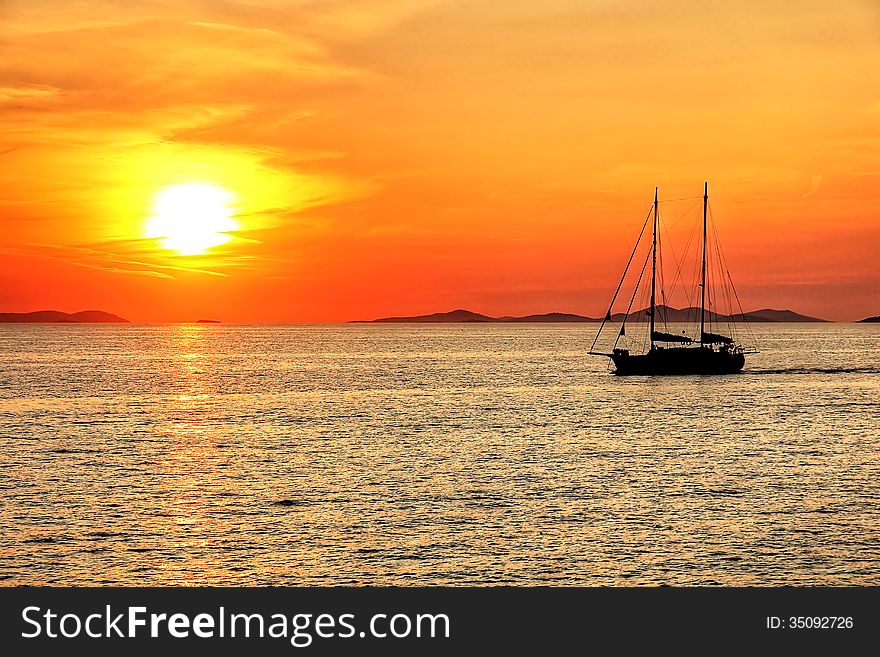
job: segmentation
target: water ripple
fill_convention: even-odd
[[[762,352],[750,357],[742,377],[624,378],[609,376],[605,362],[585,356],[593,326],[429,326],[0,326],[0,438],[4,463],[0,512],[0,578],[4,585],[626,585],[880,585],[880,369],[864,364],[880,362],[880,326],[826,325],[755,326]]]

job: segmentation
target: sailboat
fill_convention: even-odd
[[[615,367],[615,375],[731,374],[741,372],[745,364],[745,355],[756,351],[739,343],[733,334],[734,313],[724,315],[707,309],[707,294],[711,303],[714,299],[707,286],[708,183],[705,183],[702,201],[702,244],[699,285],[700,305],[677,312],[693,311],[696,336],[686,330],[675,333],[669,329],[667,320],[673,309],[664,303],[657,304],[658,282],[658,242],[659,210],[658,189],[655,188],[653,210],[646,218],[634,249],[589,353],[593,355],[609,357]],[[612,310],[629,271],[648,222],[652,216],[653,220],[652,241],[613,345],[610,351],[597,351],[596,346],[605,326],[614,321]],[[627,319],[648,320],[648,334],[639,353],[634,353],[633,347],[620,344],[627,335],[626,329]],[[649,257],[651,262],[650,306],[632,314],[632,305],[641,283]],[[724,322],[728,324],[730,336],[717,331],[714,325]],[[738,298],[734,288],[733,295],[723,294],[724,299]],[[732,289],[732,282],[725,266],[724,271]],[[676,263],[680,275],[682,263]],[[658,330],[658,324],[663,324],[664,331]],[[745,319],[740,305],[739,316]],[[724,263],[717,255],[719,264]],[[665,290],[660,288],[664,298]]]

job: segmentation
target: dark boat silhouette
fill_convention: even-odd
[[[652,211],[646,219],[608,310],[589,353],[610,358],[618,375],[674,375],[697,374],[728,374],[740,372],[745,364],[745,354],[755,352],[738,343],[735,338],[715,331],[712,322],[721,316],[716,312],[707,312],[707,235],[708,183],[704,185],[702,223],[702,241],[699,288],[700,300],[697,338],[692,338],[687,331],[671,332],[662,313],[669,306],[657,303],[658,279],[658,191],[656,187]],[[612,310],[629,271],[648,222],[653,215],[652,242],[634,288],[633,293],[610,352],[595,350],[603,330],[612,320]],[[649,257],[651,262],[650,304],[641,317],[649,322],[645,353],[634,353],[632,347],[620,346],[621,339],[625,337],[627,321],[632,317],[631,309],[641,283]],[[730,288],[724,296],[729,300],[738,297],[730,281]],[[681,274],[681,263],[677,261],[679,278]],[[658,330],[658,324],[664,324],[665,331]],[[740,305],[739,316],[746,319]],[[726,319],[732,320],[734,316],[731,312]]]

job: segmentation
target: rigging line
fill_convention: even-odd
[[[634,288],[633,293],[623,320],[621,324],[621,329],[614,343],[614,347],[615,349],[621,336],[621,332],[623,332],[632,307],[633,302],[640,286],[642,278],[651,255],[650,249],[647,254]]]
[[[669,230],[673,229],[686,217],[687,217],[694,208],[699,204],[696,202],[690,206],[676,219],[669,225]],[[698,197],[696,198],[702,199],[702,197]]]
[[[730,296],[730,290],[724,279],[720,274],[724,272],[727,268],[726,259],[724,255],[724,249],[721,245],[721,239],[718,235],[718,225],[715,220],[715,215],[712,211],[712,207],[710,203],[709,210],[709,215],[712,225],[712,235],[715,246],[715,256],[718,263],[718,271],[721,278],[722,282],[722,291],[725,295],[725,300],[727,304],[728,320],[728,325],[730,325],[730,321],[733,316],[733,300]]]
[[[678,277],[686,294],[688,305],[687,307],[692,307],[695,305],[698,288],[696,284],[696,279],[695,275],[691,279],[691,286],[688,288],[685,282],[684,271],[684,266],[692,245],[696,243],[695,237],[697,233],[697,223],[694,223],[681,259],[681,263],[679,268]],[[696,267],[696,259],[694,262]]]
[[[642,340],[640,351],[644,352],[647,351],[650,334],[649,336],[650,329],[641,332]],[[642,291],[640,306],[643,308],[647,306],[649,294],[649,291],[646,285]],[[641,324],[645,325],[644,320]]]
[[[687,256],[696,228],[696,224],[693,225],[680,260],[676,254],[668,230],[666,234],[670,242],[670,246],[676,266],[677,273],[673,280],[670,293],[674,293],[676,286],[680,280],[686,297],[689,297],[688,291],[685,288],[681,268]],[[698,204],[694,203],[688,211],[692,210]],[[679,221],[685,216],[683,214]]]
[[[622,276],[619,282],[616,290],[613,296],[607,312],[603,319],[595,338],[591,346],[590,351],[592,352],[600,336],[605,324],[611,316],[611,311],[622,286],[629,268],[631,264],[644,233],[653,209],[653,205],[647,214],[633,250],[628,260]]]
[[[717,298],[712,279],[712,263],[711,242],[708,236],[708,216],[707,218],[707,236],[705,244],[705,278],[704,282],[705,288],[706,305],[705,320],[705,331],[712,333],[715,329],[713,320],[717,317]]]
[[[725,303],[726,323],[731,336],[735,338],[735,328],[732,323],[733,304],[730,295],[730,291],[722,274],[724,270],[720,240],[715,222],[712,216],[712,221],[713,237],[715,246],[714,253],[718,268],[717,275],[721,282],[721,290],[724,303]]]
[[[729,270],[726,270],[727,276],[737,302],[743,322],[745,326],[748,338],[752,346],[756,347],[757,343],[751,330],[750,322],[747,319],[745,315],[735,287],[732,281]]]
[[[627,337],[627,341],[633,348],[637,348],[642,352],[647,351],[650,334],[650,326],[647,321],[647,316],[643,314],[642,317],[641,328],[646,330],[640,330],[634,338],[631,330]],[[646,284],[640,285],[637,307],[643,309],[647,308],[649,304],[650,294],[650,286]],[[636,342],[640,336],[641,343]],[[648,271],[646,266],[645,271]]]
[[[706,310],[708,311],[706,314],[708,321],[709,332],[713,331],[712,330],[712,315],[714,311],[715,305],[715,300],[713,292],[711,287],[708,283],[708,276],[707,281],[705,293],[706,299]]]
[[[735,285],[730,274],[726,257],[722,248],[721,252],[723,261],[723,265],[733,294],[742,319],[742,324],[745,329],[745,338],[748,342],[748,346],[757,353],[757,346],[758,342],[752,328],[752,324],[748,319],[745,314]]]
[[[662,231],[658,238],[659,242],[664,245],[661,249],[661,264],[660,262],[661,269],[660,273],[661,283],[661,296],[663,301],[662,320],[663,324],[667,331],[669,330],[668,326],[669,322],[669,301],[666,297],[666,287],[665,266],[663,260],[663,252],[662,248],[665,248],[665,243],[662,239]],[[673,260],[675,263],[675,253],[672,245],[672,241],[667,233],[669,248],[672,249]],[[670,290],[671,294],[675,290]]]
[[[686,313],[684,321],[690,323],[690,312],[686,310],[693,306],[696,291],[696,287],[690,287],[686,284],[683,272],[683,267],[689,253],[695,232],[696,225],[694,225],[690,234],[681,258],[677,263],[677,271],[676,278],[672,286],[674,286],[680,283],[684,294],[685,306]]]
[[[699,323],[697,313],[699,309],[698,304],[698,299],[700,295],[701,289],[699,282],[701,265],[700,258],[696,257],[694,259],[691,281],[694,281],[694,285],[691,299],[689,303],[688,317],[690,322],[697,324]]]
[[[693,262],[691,276],[692,286],[688,292],[688,307],[686,319],[689,324],[698,324],[698,299],[700,295],[701,288],[699,283],[701,262],[699,257],[694,257]],[[687,251],[689,251],[692,243],[699,243],[695,238],[698,233],[698,228],[702,225],[702,221],[693,221],[687,247]],[[685,260],[685,256],[683,253],[682,262],[682,281],[684,286],[683,268]],[[699,246],[697,246],[695,251],[699,252]],[[702,201],[702,196],[698,198]],[[691,207],[696,207],[696,203]]]
[[[666,288],[665,267],[663,257],[665,245],[663,239],[663,231],[666,230],[665,223],[658,222],[661,231],[658,231],[659,267],[659,277],[661,296],[661,320],[664,326],[668,328],[668,322],[669,318],[668,313],[668,301],[666,295]],[[675,257],[673,250],[673,258]],[[670,242],[671,249],[671,239]]]
[[[724,322],[731,337],[735,337],[733,329],[730,322],[730,310],[731,306],[729,292],[725,280],[719,273],[722,271],[721,265],[718,234],[713,224],[713,241],[714,245],[713,250],[712,275],[716,286],[720,290],[721,306],[724,316]],[[718,320],[719,331],[720,330],[722,321],[719,315]]]
[[[727,275],[731,290],[732,290],[742,317],[748,339],[755,349],[757,346],[757,341],[751,328],[751,324],[746,317],[735,286],[730,275],[729,268],[725,254],[719,240],[718,249],[722,259],[724,269]],[[712,211],[711,204],[709,204],[709,208],[710,216]],[[717,237],[717,228],[716,235]]]
[[[730,309],[728,292],[724,282],[723,277],[719,277],[717,273],[721,271],[720,250],[720,246],[717,232],[717,228],[714,222],[714,217],[710,215],[710,221],[712,233],[712,270],[711,274],[714,285],[720,290],[720,308],[726,316],[725,321],[729,329],[729,315]],[[717,322],[720,331],[721,319],[716,316]],[[722,279],[718,285],[718,278]]]
[[[710,209],[709,216],[712,230],[713,244],[713,267],[718,266],[717,271],[713,271],[714,280],[720,279],[720,285],[722,301],[725,304],[723,309],[726,315],[725,323],[732,335],[734,332],[734,328],[731,323],[732,304],[728,287],[722,275],[723,269],[721,245],[716,223],[713,214]]]
[[[661,306],[665,306],[666,302],[665,297],[665,280],[663,274],[664,270],[663,259],[663,249],[662,232],[658,232],[658,239],[657,243],[659,264],[658,272],[658,276],[661,294]],[[661,320],[665,327],[667,322],[665,317],[662,317],[663,313],[661,310]],[[657,313],[657,308],[655,307],[653,312]]]
[[[684,197],[673,199],[664,199],[663,201],[659,201],[659,203],[667,203],[677,201],[700,199],[700,200],[703,198],[701,194],[700,196],[694,197]]]

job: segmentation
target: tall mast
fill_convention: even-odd
[[[654,350],[655,309],[656,301],[655,291],[656,293],[656,260],[657,238],[658,212],[658,188],[655,187],[654,211],[653,224],[652,270],[651,292],[650,307],[650,340],[651,350]]]
[[[702,257],[701,292],[700,332],[700,346],[703,347],[703,341],[705,322],[706,277],[706,257],[707,235],[707,213],[708,191],[708,181],[704,183],[703,211],[703,234]]]

